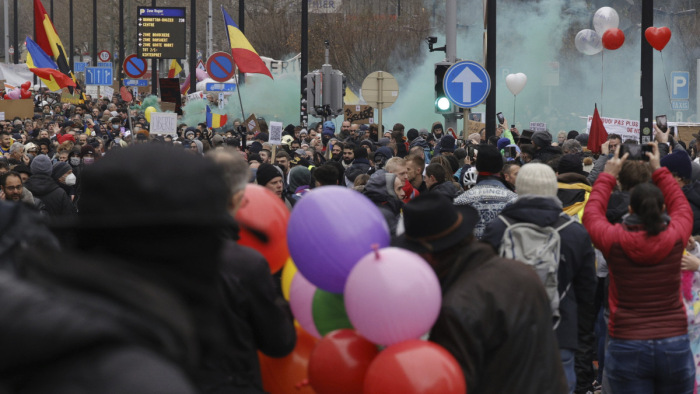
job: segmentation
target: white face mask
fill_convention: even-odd
[[[71,157],[70,159],[70,163],[72,166],[76,166],[80,165],[80,158],[78,157]]]
[[[72,186],[76,184],[76,177],[75,175],[71,173],[65,179],[65,184],[68,186]]]

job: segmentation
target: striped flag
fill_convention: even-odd
[[[223,4],[221,7],[227,32],[227,36],[231,50],[232,56],[235,63],[241,72],[246,73],[256,73],[266,75],[273,79],[272,75],[266,65],[241,31],[237,25],[224,9]]]
[[[174,78],[178,76],[182,70],[181,66],[180,65],[176,59],[172,59],[168,73],[168,78]]]
[[[181,95],[182,94],[187,94],[190,88],[190,82],[191,84],[190,78],[190,74],[188,74],[184,81],[180,86]]]
[[[72,86],[76,86],[75,82],[68,76],[59,71],[56,63],[28,36],[26,39],[27,54],[26,63],[30,70],[39,77],[48,88],[52,91],[57,91],[64,87]]]
[[[206,111],[206,122],[208,128],[218,128],[222,127],[226,124],[227,120],[227,115],[223,115],[217,114],[212,113],[210,108],[207,104]]]

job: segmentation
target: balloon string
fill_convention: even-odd
[[[667,77],[667,75],[665,71],[665,66],[663,58],[663,52],[661,51],[659,51],[661,55],[662,69],[664,76],[667,92],[667,93],[669,100],[670,108],[672,111],[672,104],[670,91],[668,82]]]
[[[600,112],[602,115],[603,111],[603,103],[604,83],[604,51],[605,50],[601,51],[601,108]]]
[[[514,97],[514,106],[513,115],[512,124],[515,124],[516,106],[516,100],[517,96],[515,94]]]

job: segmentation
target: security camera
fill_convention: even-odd
[[[433,44],[437,43],[437,37],[433,36],[428,36],[430,37],[426,37],[426,42],[427,40],[428,44]]]

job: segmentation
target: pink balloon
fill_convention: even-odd
[[[5,98],[8,99],[18,99],[21,97],[21,93],[20,89],[13,89],[5,94]]]
[[[388,247],[366,255],[353,268],[347,280],[344,293],[345,306],[351,322],[359,334],[376,344],[387,346],[411,339],[417,339],[428,332],[437,319],[441,304],[441,290],[439,282],[433,270],[426,261],[416,254],[403,249]]]
[[[290,307],[295,318],[304,330],[316,338],[322,338],[315,325],[312,312],[312,306],[314,295],[317,289],[314,285],[309,282],[300,272],[297,272],[292,281],[290,288]]]
[[[196,75],[197,81],[201,81],[209,77],[206,71],[198,68],[196,70]]]

